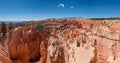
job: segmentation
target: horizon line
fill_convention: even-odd
[[[59,19],[72,18],[81,18],[90,19],[94,19],[95,18],[95,19],[108,18],[113,18],[120,19],[120,17],[52,17],[53,18],[48,18],[40,19],[36,19],[24,20],[0,20],[0,22],[4,22],[5,21],[9,22],[12,21],[13,23],[13,21],[17,22],[26,21],[40,21],[50,19]]]

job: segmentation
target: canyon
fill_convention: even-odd
[[[24,26],[19,26],[14,29],[6,34],[5,36],[1,37],[0,38],[0,63],[120,63],[120,21],[119,19],[111,20],[93,20],[81,18],[67,18],[65,19],[55,19],[39,21],[33,21],[25,22],[21,23],[26,25]]]

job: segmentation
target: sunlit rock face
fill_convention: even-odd
[[[94,52],[95,54],[94,50],[95,50],[94,46],[91,45],[92,43],[89,38],[91,37],[88,35],[92,35],[92,33],[90,32],[86,32],[86,30],[84,29],[82,29],[82,24],[81,24],[77,22],[78,23],[72,24],[74,25],[70,24],[63,26],[63,29],[65,30],[60,31],[62,30],[57,30],[53,31],[53,32],[50,37],[49,41],[47,41],[51,44],[48,47],[48,54],[50,58],[52,61],[51,63],[53,63],[54,60],[57,63],[90,63],[90,62],[94,56]],[[74,26],[75,24],[76,26],[76,27]],[[61,62],[59,62],[60,59]],[[76,25],[79,24],[81,25]],[[58,58],[59,60],[57,60]],[[67,29],[64,29],[65,28]]]
[[[120,44],[119,42],[120,38],[119,31],[120,31],[118,27],[120,24],[120,22],[116,22],[102,21],[91,21],[87,20],[81,21],[81,20],[79,21],[67,21],[64,26],[63,24],[62,27],[58,30],[53,30],[49,40],[48,42],[50,45],[48,47],[48,56],[50,57],[51,63],[55,63],[53,62],[59,63],[119,63],[120,61]],[[59,61],[60,59],[62,61],[60,62]],[[60,49],[62,50],[59,50]],[[59,60],[58,59],[59,57]]]
[[[35,26],[21,27],[14,29],[12,33],[8,33],[5,37],[1,38],[0,39],[0,62],[3,63],[120,63],[120,30],[119,25],[120,27],[120,22],[118,21],[113,20],[113,21],[108,20],[100,21],[84,19],[66,19],[68,20],[58,22],[57,24],[57,21],[49,21],[43,23],[48,25],[43,27],[50,28],[49,30],[44,29],[42,32],[38,32]],[[48,30],[50,34],[48,38],[47,34],[48,34]],[[48,24],[48,22],[49,22],[49,25]]]
[[[13,32],[11,40],[9,46],[10,59],[14,62],[12,63],[27,63],[34,62],[38,61],[41,57],[40,50],[40,45],[42,41],[44,41],[41,37],[45,38],[44,37],[46,36],[41,36],[34,27],[26,27],[24,28],[20,28],[16,30]]]
[[[48,51],[49,62],[52,63],[65,63],[65,53],[62,45],[59,40],[54,37],[51,36],[49,41],[47,42],[49,42]]]

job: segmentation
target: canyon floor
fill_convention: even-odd
[[[120,21],[119,19],[111,20],[93,20],[81,18],[69,18],[65,19],[51,19],[40,21],[34,21],[24,22],[22,23],[26,25],[17,27],[11,31],[7,33],[4,37],[0,37],[0,63],[120,63]]]

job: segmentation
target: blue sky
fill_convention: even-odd
[[[100,17],[98,18],[103,17],[120,17],[120,0],[0,0],[0,21],[15,21],[32,20],[38,20],[50,18],[56,18],[73,17],[83,17],[85,18]]]

